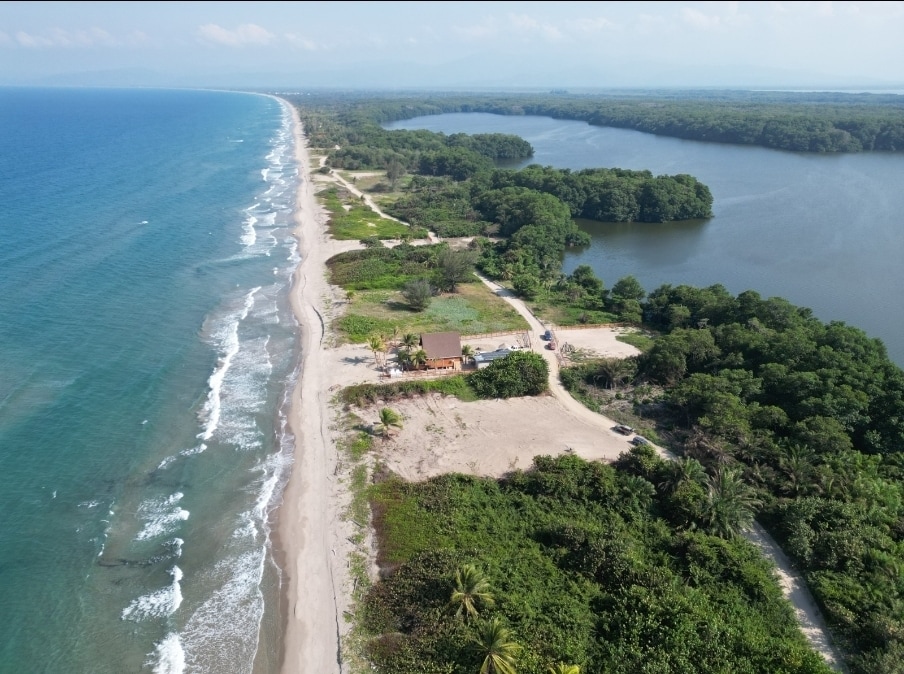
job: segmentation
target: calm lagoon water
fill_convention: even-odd
[[[634,131],[591,126],[583,122],[528,116],[503,116],[480,113],[456,113],[416,118],[389,124],[387,128],[427,129],[447,133],[515,133],[531,143],[536,155],[523,163],[574,169],[610,167],[653,171],[654,175],[688,173],[709,185],[714,197],[714,217],[704,221],[659,224],[579,223],[593,238],[591,247],[566,253],[562,269],[568,273],[581,264],[589,264],[610,288],[622,276],[634,275],[648,291],[666,283],[702,286],[721,284],[734,294],[751,289],[765,297],[778,296],[811,309],[823,321],[839,320],[862,329],[870,336],[883,340],[893,361],[904,367],[904,181],[904,154],[813,155],[659,137]]]

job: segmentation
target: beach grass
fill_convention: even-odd
[[[392,290],[371,290],[354,292],[346,315],[337,321],[336,328],[351,343],[364,343],[374,334],[391,335],[395,329],[398,334],[453,331],[468,335],[528,330],[529,326],[523,317],[505,301],[497,296],[482,283],[469,283],[459,285],[456,293],[445,294],[432,298],[427,309],[421,312],[412,311],[400,293]]]
[[[563,327],[587,324],[605,324],[617,322],[617,317],[613,314],[603,311],[585,309],[577,306],[570,306],[566,304],[549,303],[538,300],[531,305],[534,314],[543,322]]]
[[[631,345],[643,352],[649,351],[652,347],[654,343],[654,338],[641,332],[629,332],[627,333],[616,335],[616,339],[621,342]]]
[[[390,402],[397,399],[424,395],[428,393],[439,393],[453,396],[465,402],[472,402],[478,399],[477,394],[467,381],[467,376],[459,374],[435,379],[396,382],[385,384],[358,384],[344,388],[340,394],[340,400],[347,405],[353,405],[363,407],[374,404],[378,401]]]
[[[317,197],[330,214],[328,226],[330,234],[337,240],[359,240],[371,237],[382,239],[393,239],[411,235],[417,238],[421,233],[402,223],[381,217],[368,206],[341,187],[330,187],[318,193]]]

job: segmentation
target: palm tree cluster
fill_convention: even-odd
[[[427,354],[425,350],[419,347],[420,339],[417,334],[407,333],[402,336],[397,354],[398,361],[401,367],[407,370],[420,369],[426,365],[427,359]]]
[[[516,674],[516,660],[523,648],[515,641],[511,628],[510,630],[497,615],[491,619],[478,622],[471,644],[473,650],[481,660],[479,674]],[[466,564],[456,569],[449,607],[455,610],[455,616],[467,622],[478,619],[480,610],[495,607],[495,602],[489,581],[484,574],[472,564]],[[580,666],[561,663],[556,663],[548,668],[549,674],[580,674]]]

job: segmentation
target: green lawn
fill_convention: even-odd
[[[333,238],[341,240],[358,240],[370,237],[385,239],[401,238],[405,235],[420,237],[423,233],[393,220],[382,218],[368,206],[340,187],[330,187],[318,193],[317,197],[330,213],[329,229]]]
[[[464,335],[523,330],[529,329],[527,322],[507,303],[481,283],[460,284],[456,293],[434,297],[426,311],[418,312],[411,311],[399,292],[390,290],[373,290],[356,292],[346,315],[337,321],[337,329],[350,342],[363,343],[373,334],[392,334],[394,328],[398,328],[399,334],[410,333],[455,331]]]

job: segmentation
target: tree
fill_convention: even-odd
[[[413,333],[405,333],[402,337],[401,341],[401,345],[405,348],[410,350],[419,345],[420,340],[419,336]]]
[[[379,335],[372,335],[368,340],[368,345],[374,355],[375,363],[379,368],[381,365],[378,354],[384,352],[386,348],[384,340]]]
[[[505,398],[538,395],[548,389],[549,367],[542,355],[525,351],[515,351],[502,358],[494,361],[487,367],[470,375],[469,381],[480,398]]]
[[[472,277],[477,258],[476,253],[471,250],[453,250],[449,248],[442,248],[436,258],[436,268],[435,279],[437,287],[444,292],[455,292],[457,285],[468,280]]]
[[[475,353],[473,347],[467,344],[462,345],[462,356],[465,363],[469,363],[473,360]]]
[[[708,480],[708,498],[701,515],[702,528],[709,533],[724,538],[734,538],[753,524],[756,509],[760,504],[753,489],[744,482],[740,470],[736,468],[723,467],[719,469]]]
[[[384,440],[388,440],[391,434],[392,428],[402,429],[401,416],[395,411],[387,407],[381,409],[379,415],[379,420],[375,427],[376,432],[382,436]]]
[[[449,604],[456,609],[456,616],[464,616],[465,621],[478,616],[477,604],[491,608],[494,604],[494,598],[491,592],[489,583],[485,576],[472,564],[467,564],[455,570],[454,585]]]
[[[562,663],[558,663],[548,667],[548,674],[581,674],[580,666]]]
[[[410,353],[410,363],[414,369],[419,369],[425,365],[427,361],[427,352],[423,349],[418,349]]]
[[[389,163],[386,170],[387,179],[389,180],[391,188],[395,190],[399,179],[404,175],[405,170],[401,163],[397,159],[393,159]]]
[[[520,645],[513,641],[511,631],[502,624],[498,617],[482,625],[474,641],[475,649],[483,658],[479,674],[516,674],[515,659],[522,649]]]
[[[416,278],[407,282],[400,292],[412,310],[420,312],[427,308],[434,293],[434,289],[426,278]]]

